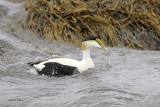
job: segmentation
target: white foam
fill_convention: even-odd
[[[38,75],[35,69],[32,69],[28,70],[28,72],[29,74]]]

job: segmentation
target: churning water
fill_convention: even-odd
[[[66,57],[76,59],[80,61],[82,56],[81,49],[76,47],[64,44],[56,43],[48,43],[35,37],[31,36],[26,37],[22,38],[18,38],[10,34],[6,34],[1,31],[0,34],[0,46],[5,48],[0,48],[0,107],[159,107],[160,105],[160,51],[145,51],[135,50],[120,48],[109,48],[109,51],[107,52],[100,49],[95,49],[91,51],[91,55],[95,64],[95,68],[79,74],[71,76],[59,77],[60,78],[54,77],[40,76],[33,73],[34,69],[29,67],[27,64],[28,62],[33,61],[44,60],[49,58]]]

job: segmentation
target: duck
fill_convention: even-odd
[[[95,36],[87,36],[82,42],[82,54],[83,52],[82,60],[79,61],[74,59],[66,58],[60,58],[50,59],[42,61],[33,62],[29,62],[28,65],[32,67],[36,70],[37,74],[41,75],[54,76],[64,76],[68,75],[68,76],[81,73],[91,68],[94,68],[94,63],[90,55],[90,53],[91,49],[96,48],[101,48],[105,50],[105,51],[109,50],[104,46],[103,42],[97,37]]]

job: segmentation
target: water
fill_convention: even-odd
[[[28,62],[33,61],[44,60],[49,58],[66,57],[75,59],[80,60],[82,56],[81,49],[73,46],[59,43],[49,43],[45,41],[41,40],[36,37],[32,36],[26,36],[22,38],[19,38],[13,35],[4,33],[5,32],[0,31],[0,46],[5,47],[0,49],[0,107],[67,107],[160,107],[160,51],[146,51],[136,50],[121,48],[109,48],[109,51],[107,52],[100,49],[96,49],[92,50],[91,55],[95,64],[95,68],[79,74],[71,76],[59,77],[61,78],[54,77],[40,76],[32,73],[35,71],[27,65]],[[1,0],[0,4],[7,5],[8,2]],[[15,4],[13,7],[17,8],[18,4]],[[10,10],[10,13],[15,13]]]

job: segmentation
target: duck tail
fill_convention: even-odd
[[[34,66],[32,65],[38,64],[44,61],[38,61],[36,62],[32,62],[26,63],[30,66]]]

